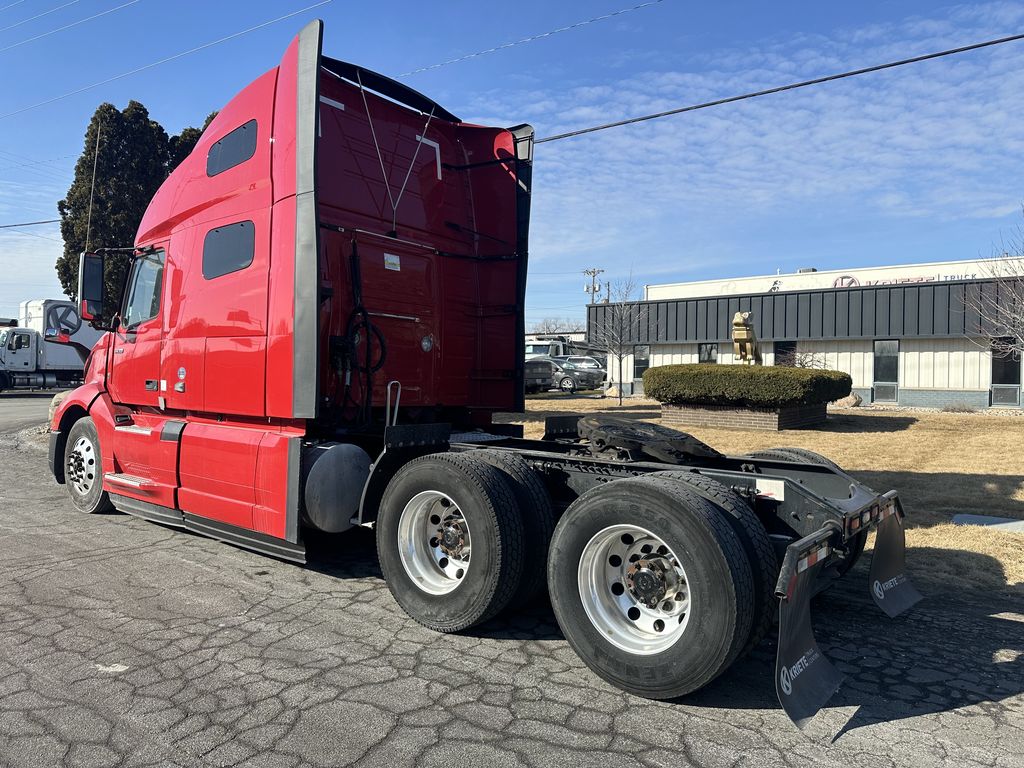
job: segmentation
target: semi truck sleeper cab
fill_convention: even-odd
[[[525,440],[521,428],[492,424],[493,413],[524,408],[524,319],[533,135],[530,125],[496,128],[467,124],[428,97],[379,74],[322,54],[322,23],[313,21],[292,41],[278,65],[252,82],[220,111],[190,154],[157,191],[139,227],[122,296],[104,296],[105,252],[82,254],[78,296],[82,317],[105,332],[88,356],[84,383],[61,403],[51,423],[50,464],[77,509],[88,513],[108,508],[200,533],[280,558],[305,562],[304,538],[317,530],[337,533],[358,525],[375,527],[382,573],[397,602],[415,619],[441,632],[459,631],[533,599],[546,587],[567,640],[596,674],[636,694],[665,699],[700,689],[765,637],[780,610],[779,692],[786,710],[798,723],[812,715],[836,688],[838,674],[816,647],[808,616],[808,597],[857,560],[869,529],[878,528],[871,573],[877,603],[892,613],[918,599],[903,572],[902,510],[894,493],[879,496],[821,457],[786,451],[728,457],[682,433],[615,419],[549,418],[544,440]]]

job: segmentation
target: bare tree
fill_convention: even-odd
[[[1012,235],[1004,239],[995,255],[983,263],[981,276],[990,283],[977,286],[968,286],[965,292],[965,309],[978,316],[977,328],[966,328],[968,337],[975,341],[983,339],[983,344],[997,357],[1020,359],[1024,353],[1024,232],[1019,225]]]
[[[586,327],[585,323],[579,319],[571,318],[546,317],[531,326],[531,333],[556,334],[561,333],[565,334],[585,331]]]
[[[779,366],[824,370],[829,368],[825,356],[822,354],[795,347],[794,349],[784,352],[776,353],[774,365]]]
[[[631,354],[638,340],[639,327],[646,319],[649,310],[635,295],[637,291],[634,278],[631,273],[628,278],[610,285],[608,294],[609,302],[599,306],[592,326],[590,342],[606,349],[610,360],[615,360],[619,383],[618,390],[618,404],[622,406],[624,377],[623,372],[625,358]]]

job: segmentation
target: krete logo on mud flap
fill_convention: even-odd
[[[795,679],[815,661],[820,657],[820,653],[817,649],[813,648],[807,651],[792,665],[783,667],[780,672],[780,677],[779,681],[782,692],[787,696],[792,694],[792,686]]]

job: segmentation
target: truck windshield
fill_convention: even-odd
[[[8,332],[3,330],[0,334],[0,347],[4,347],[6,345],[7,341]]]

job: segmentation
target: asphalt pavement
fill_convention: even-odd
[[[865,566],[814,602],[818,642],[849,678],[830,704],[802,733],[789,723],[774,698],[771,640],[703,691],[681,701],[659,704],[620,693],[593,676],[571,651],[544,603],[459,635],[436,635],[403,615],[380,579],[371,532],[360,530],[318,542],[305,568],[118,514],[78,515],[46,470],[45,436],[32,427],[44,421],[49,398],[2,395],[0,407],[0,766],[301,766],[601,766],[1024,766],[1024,597],[1018,589],[996,594],[923,589],[929,596],[911,612],[893,622],[880,615],[867,595]]]

